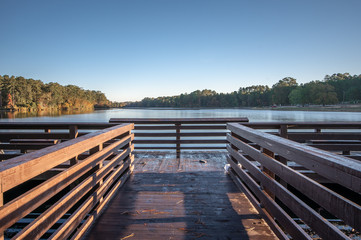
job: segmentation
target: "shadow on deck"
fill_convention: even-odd
[[[223,167],[226,163],[226,153],[219,152],[205,153],[187,152],[182,154],[178,160],[175,154],[169,153],[140,153],[135,154],[135,167],[133,176],[129,179],[124,188],[119,191],[87,235],[85,239],[277,239],[245,195],[236,186],[228,175],[224,173]]]

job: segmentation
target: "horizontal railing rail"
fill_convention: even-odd
[[[62,122],[61,123],[53,122],[0,122],[0,150],[2,150],[0,156],[0,161],[10,159],[32,151],[37,150],[88,134],[101,129],[108,128],[116,124],[102,123],[94,122],[96,123]]]
[[[77,126],[78,129],[103,129],[115,125],[104,122],[0,122],[0,129],[68,129],[72,126]]]
[[[357,160],[361,160],[361,122],[327,122],[329,123],[321,122],[254,122],[252,123],[245,123],[244,126],[246,126],[286,138],[297,142],[304,143],[311,146],[346,156]]]
[[[358,138],[361,134],[361,122],[253,122],[242,124],[249,127],[254,129],[265,130],[276,130],[276,133],[281,136],[292,140],[299,141],[303,141],[307,140],[309,136],[313,137],[315,136],[320,138],[318,139],[332,139],[336,135],[340,134],[340,131],[332,132],[332,130],[341,130],[351,137],[349,138],[353,139],[354,137],[351,130],[359,130],[355,133]]]
[[[361,231],[361,208],[360,204],[361,184],[361,163],[357,161],[344,156],[338,155],[277,136],[254,129],[246,126],[264,129],[269,129],[269,125],[249,124],[242,125],[235,123],[228,123],[228,129],[232,132],[227,135],[228,145],[228,161],[231,166],[231,175],[237,184],[243,188],[256,207],[268,217],[269,224],[275,224],[274,229],[280,238],[289,238],[280,229],[285,230],[293,239],[308,239],[312,237],[294,219],[299,219],[320,237],[326,239],[348,239],[347,235],[334,225],[328,219],[336,218],[353,229]],[[323,185],[289,166],[286,162],[294,162],[334,183],[330,185]],[[320,124],[316,127],[336,128],[336,125]],[[360,127],[356,123],[353,127]],[[312,124],[308,128],[316,126]],[[345,125],[339,125],[345,129]],[[337,186],[336,188],[326,186]]]
[[[40,238],[63,239],[67,238],[78,239],[82,237],[114,194],[123,184],[129,176],[132,170],[133,157],[132,152],[134,148],[133,142],[134,136],[130,131],[134,128],[134,124],[123,124],[103,129],[106,125],[86,125],[86,129],[99,127],[101,130],[13,158],[0,163],[0,237],[19,239],[36,239]],[[30,127],[55,127],[63,128],[65,124],[53,125],[34,124]],[[51,177],[38,179],[42,175],[57,171]],[[80,123],[77,128],[83,128]],[[83,158],[79,158],[82,154]]]
[[[203,150],[226,149],[226,136],[227,132],[226,125],[227,122],[248,122],[248,118],[168,118],[164,119],[154,118],[113,118],[108,122],[113,123],[126,123],[130,122],[135,124],[135,138],[134,142],[136,150],[176,150],[177,154],[179,154],[181,150]]]

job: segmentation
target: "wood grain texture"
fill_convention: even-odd
[[[18,189],[25,192],[10,197],[0,209],[0,232],[4,231],[6,238],[25,239],[53,238],[61,239],[65,236],[79,236],[76,230],[80,227],[85,230],[91,225],[81,225],[89,214],[99,214],[106,203],[129,176],[133,168],[132,164],[134,157],[132,156],[134,135],[130,132],[133,128],[133,124],[121,124],[80,137],[34,152],[14,158],[0,164],[0,175],[1,197],[3,192],[7,194]],[[41,139],[37,140],[30,139],[14,139],[14,144],[33,142],[37,144],[48,142],[54,145],[58,140]],[[35,181],[33,175],[47,177],[43,174],[49,174],[48,178],[39,183]],[[72,165],[68,163],[78,155],[82,156],[80,160]],[[63,229],[56,229],[61,222]],[[48,235],[55,230],[53,236]],[[11,227],[14,223],[18,227]],[[31,215],[31,220],[26,220]],[[106,143],[106,147],[102,146]]]
[[[235,151],[231,151],[231,155],[257,179],[265,189],[269,196],[268,190],[278,198],[295,214],[305,221],[305,223],[311,227],[315,231],[324,239],[347,239],[346,235],[343,234],[337,227],[333,225],[325,219],[313,209],[304,202],[299,198],[279,183],[274,180],[260,171],[256,166],[251,163],[244,157],[240,154]],[[232,164],[232,168],[236,170],[237,168],[240,169],[240,167],[236,165]]]
[[[115,126],[105,130],[101,130],[87,135],[58,144],[24,155],[0,163],[0,175],[2,185],[1,189],[3,192],[16,186],[70,159],[85,151],[89,150],[92,147],[98,142],[104,142],[109,140],[116,136],[120,135],[123,132],[131,130],[134,126],[132,124]]]
[[[134,139],[135,149],[150,150],[174,149],[179,155],[183,150],[196,149],[202,150],[215,149],[225,149],[226,140],[225,137],[227,132],[226,127],[226,122],[248,122],[248,118],[168,118],[164,119],[158,118],[113,118],[108,122],[113,123],[128,123],[130,122],[135,124],[135,141]]]
[[[111,118],[108,123],[124,123],[145,124],[218,124],[223,124],[229,122],[248,122],[248,118],[244,117],[240,118]]]
[[[278,219],[281,225],[284,224],[285,230],[297,239],[301,238],[293,223],[282,216],[275,203],[286,211],[289,215],[298,217],[323,239],[348,239],[348,235],[326,218],[338,218],[355,229],[361,230],[361,208],[359,199],[360,189],[361,163],[357,161],[280,137],[250,128],[242,124],[228,123],[228,129],[232,132],[226,136],[229,143],[227,149],[230,156],[228,161],[237,175],[235,178],[243,181],[252,191],[269,212]],[[331,139],[319,138],[312,140],[306,140],[307,144],[326,146],[345,147],[344,149],[351,149],[358,150],[359,140],[351,139]],[[315,173],[332,181],[327,185],[319,184],[321,179],[315,178]],[[331,126],[327,124],[314,129],[316,133],[306,133],[311,135],[324,134],[319,130],[325,126]],[[268,197],[276,197],[272,205],[269,199],[265,198],[263,192],[267,193]],[[284,133],[286,129],[283,129],[283,137],[291,137]],[[342,137],[349,137],[345,133],[341,133]],[[266,172],[260,170],[267,167]],[[336,184],[339,189],[335,188]]]
[[[265,166],[288,184],[289,184],[317,203],[331,213],[340,218],[350,225],[356,228],[360,228],[361,226],[361,217],[361,206],[345,198],[341,195],[325,187],[319,183],[298,172],[274,159],[247,145],[229,135],[228,139],[230,143],[259,162]],[[228,146],[228,152],[233,153],[232,155],[237,154]]]
[[[329,152],[321,150],[279,137],[258,131],[254,131],[253,129],[238,124],[230,123],[229,122],[228,127],[231,131],[236,133],[237,135],[241,135],[249,140],[258,144],[263,147],[271,150],[286,158],[296,162],[316,172],[320,175],[344,186],[358,193],[361,193],[361,163],[352,159],[333,154]]]
[[[181,154],[181,158],[177,159],[176,154],[148,153],[135,153],[135,165],[134,174],[118,194],[110,203],[104,213],[95,224],[93,229],[86,235],[85,239],[121,239],[130,235],[129,239],[259,239],[276,239],[276,237],[243,193],[238,190],[232,181],[222,170],[226,160],[224,153],[200,153],[194,152]],[[204,160],[205,164],[199,161]]]

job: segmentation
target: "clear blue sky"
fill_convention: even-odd
[[[284,77],[290,76],[296,78],[299,83],[323,79],[326,74],[340,73],[361,74],[361,0],[304,0],[300,1],[284,0],[217,0],[125,0],[101,1],[60,0],[56,1],[42,0],[0,0],[0,75],[6,74],[41,80],[45,82],[58,82],[63,85],[74,84],[86,89],[99,90],[105,93],[109,99],[115,101],[138,100],[147,97],[174,95],[199,89],[211,89],[220,92],[230,92],[246,86],[261,84],[270,86]]]

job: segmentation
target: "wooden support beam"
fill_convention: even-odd
[[[181,124],[179,123],[177,123],[175,124],[176,128],[176,152],[177,158],[180,158],[181,149],[180,136],[180,128]]]
[[[361,163],[355,161],[351,159],[312,147],[308,146],[276,136],[258,131],[239,124],[229,123],[228,127],[233,133],[233,130],[236,134],[241,135],[254,142],[256,142],[261,146],[271,150],[284,157],[304,166],[309,169],[314,171],[320,175],[344,186],[358,193],[361,193]]]
[[[270,178],[275,179],[275,173],[268,169],[268,168],[261,164],[261,170],[270,177]],[[271,151],[265,148],[261,148],[261,152],[266,155],[272,158],[276,157],[275,156],[274,152]],[[265,192],[267,192],[272,199],[275,199],[275,196],[273,192],[266,188],[265,187]],[[262,185],[261,185],[262,187],[264,186]]]
[[[361,219],[357,216],[361,216],[361,208],[358,204],[353,202],[320,184],[308,178],[306,174],[302,174],[277,160],[273,157],[265,154],[261,151],[235,137],[230,134],[228,134],[227,138],[230,144],[227,148],[230,153],[234,156],[239,157],[242,165],[246,163],[246,158],[238,156],[234,151],[232,146],[235,146],[242,151],[242,154],[246,154],[259,162],[266,167],[299,192],[303,194],[333,215],[341,219],[349,225],[359,230],[361,229]],[[283,146],[279,141],[277,144],[273,141],[275,137],[253,130],[252,133],[247,131],[243,132],[243,137],[248,137],[252,136],[253,141],[265,147],[272,148],[280,157],[291,160],[302,157],[288,154],[294,151],[294,148],[298,148],[305,145],[291,143],[288,139]],[[304,157],[309,163],[320,164],[321,161],[315,162],[317,150],[306,152]],[[351,160],[348,165],[349,168],[353,164],[360,165],[356,162]],[[281,142],[285,141],[281,138],[277,137]],[[337,155],[332,155],[334,159],[338,157]],[[343,174],[347,175],[346,170]],[[323,154],[318,156],[322,158]],[[357,169],[360,172],[361,167]],[[340,160],[339,164],[343,164]],[[284,200],[283,204],[287,204]],[[333,160],[331,157],[329,161]]]
[[[76,125],[72,125],[70,126],[69,127],[69,139],[73,139],[77,138],[79,133],[78,130],[78,126]],[[78,156],[73,157],[75,158],[70,159],[70,165],[74,165],[78,163]]]
[[[3,193],[1,189],[1,186],[0,188],[0,209],[4,204]],[[0,230],[0,240],[4,240],[4,231],[2,230]],[[2,185],[1,182],[1,178],[0,181],[0,186]]]
[[[236,162],[232,160],[233,154],[227,157],[228,162],[240,178],[255,195],[260,201],[261,207],[265,207],[270,214],[282,225],[290,235],[296,239],[305,239],[312,240],[308,235],[282,208],[271,198],[261,188],[255,181],[255,180],[248,175],[243,169],[238,166]]]
[[[50,169],[88,150],[93,147],[95,142],[105,142],[119,135],[123,132],[128,131],[133,128],[133,124],[125,124],[123,125],[117,125],[113,127],[95,132],[90,134],[55,145],[11,159],[11,161],[5,161],[0,164],[0,177],[2,180],[2,186],[4,192],[42,173],[46,170]]]
[[[345,239],[346,237],[338,228],[329,222],[313,209],[296,196],[273,179],[260,172],[258,168],[247,160],[247,159],[240,154],[235,152],[230,148],[231,154],[234,158],[246,168],[250,173],[268,189],[274,193],[292,212],[305,221],[305,223],[311,227],[318,235],[325,239]],[[239,171],[240,169],[237,165],[230,163],[232,164],[232,168]]]
[[[288,126],[286,124],[282,124],[281,126],[280,124],[279,135],[284,138],[288,138]]]

